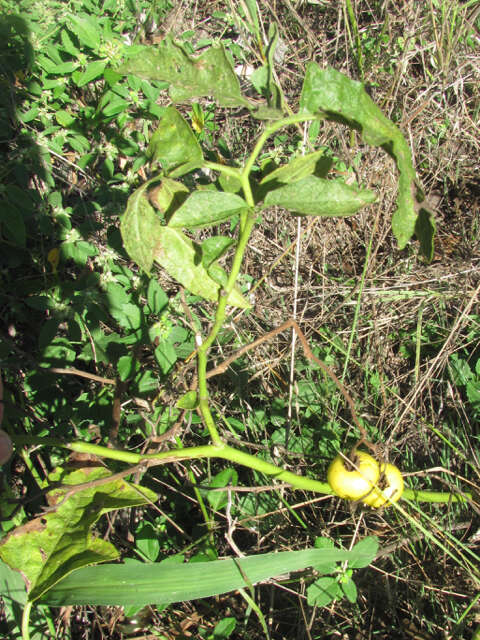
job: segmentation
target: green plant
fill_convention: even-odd
[[[34,540],[28,537],[29,526],[15,530],[0,546],[0,556],[9,566],[20,570],[20,554],[28,542],[32,558],[21,568],[28,581],[27,603],[23,619],[23,635],[28,638],[29,614],[34,603],[64,604],[81,603],[142,605],[149,602],[166,603],[251,587],[253,583],[286,571],[315,567],[325,581],[316,581],[308,597],[312,604],[325,604],[343,595],[354,601],[356,594],[350,570],[367,565],[376,554],[376,540],[361,541],[363,552],[326,547],[279,554],[210,562],[203,566],[193,563],[177,564],[97,565],[119,556],[112,544],[93,538],[90,529],[102,514],[122,506],[146,505],[157,497],[148,487],[127,483],[124,479],[149,467],[182,460],[223,459],[302,489],[330,495],[332,488],[326,483],[285,470],[267,460],[226,444],[219,427],[221,417],[210,402],[207,367],[211,345],[219,338],[226,319],[227,305],[247,310],[251,307],[247,292],[236,288],[252,230],[273,205],[302,216],[348,216],[376,199],[370,191],[327,178],[318,166],[323,150],[292,158],[287,164],[261,171],[257,164],[267,139],[283,129],[312,121],[337,120],[359,132],[367,144],[386,148],[396,161],[399,172],[398,206],[391,223],[400,248],[416,233],[427,260],[432,257],[434,226],[420,190],[407,146],[398,129],[381,113],[359,84],[332,69],[323,70],[312,62],[307,68],[298,113],[285,115],[281,103],[271,98],[279,92],[270,73],[265,78],[270,91],[265,105],[252,104],[241,92],[225,49],[215,46],[194,58],[177,42],[167,39],[156,49],[133,46],[124,65],[113,70],[114,87],[122,74],[135,87],[137,80],[168,84],[172,102],[183,102],[212,96],[221,107],[247,109],[256,120],[267,121],[244,165],[226,165],[206,159],[199,141],[180,111],[171,105],[161,110],[159,126],[151,138],[147,153],[153,175],[129,196],[121,228],[125,250],[147,276],[105,261],[116,281],[102,283],[110,314],[124,333],[103,333],[105,313],[88,295],[77,302],[77,330],[95,328],[94,345],[103,347],[104,361],[114,365],[120,383],[130,379],[142,391],[143,374],[133,345],[143,347],[148,337],[162,375],[170,373],[177,355],[175,346],[187,344],[197,355],[197,383],[177,400],[178,411],[198,411],[211,443],[189,447],[177,446],[156,454],[92,444],[86,426],[78,439],[11,434],[16,443],[62,448],[84,455],[135,465],[112,474],[100,464],[77,469],[57,468],[49,477],[45,487],[51,499],[52,510],[33,522],[39,533]],[[194,344],[188,331],[177,331],[177,340],[168,341],[179,306],[169,303],[152,274],[155,262],[190,293],[185,302],[195,335]],[[45,365],[73,361],[70,342],[58,336],[45,342]],[[215,303],[215,314],[205,334],[189,303],[198,298]],[[403,498],[442,502],[467,499],[447,494],[405,490]],[[54,305],[68,317],[71,311],[59,308],[61,284],[54,282],[48,298],[34,301],[43,312]],[[137,530],[136,549],[151,561],[159,554],[156,546],[142,544],[148,525]],[[204,230],[228,223],[237,235],[204,235]],[[208,169],[216,177],[207,186],[194,178],[198,169]],[[226,504],[227,490],[207,500],[217,510]],[[229,469],[211,488],[226,488],[235,471]],[[67,234],[65,244],[88,252],[78,237]],[[15,586],[11,597],[26,597],[7,568],[7,581]],[[109,96],[110,115],[120,113],[117,98]],[[130,589],[119,594],[118,583],[129,578]],[[308,360],[323,366],[302,342]],[[100,402],[100,393],[94,399],[82,398],[83,403]],[[144,384],[151,389],[159,382],[150,379]],[[94,358],[87,348],[82,353],[86,360]],[[336,565],[348,561],[350,569]],[[159,313],[162,318],[147,327]],[[141,298],[146,295],[147,304],[142,307]],[[96,312],[95,324],[87,325]],[[229,257],[229,270],[222,266]],[[47,549],[48,562],[42,562]]]

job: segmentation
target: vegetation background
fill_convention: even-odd
[[[168,100],[163,84],[116,77],[113,70],[131,43],[155,44],[171,32],[192,54],[220,40],[228,50],[244,88],[254,95],[269,25],[277,25],[276,77],[291,110],[297,107],[306,62],[312,60],[363,81],[375,102],[402,130],[411,146],[418,174],[437,217],[436,251],[431,265],[420,260],[415,242],[398,252],[389,226],[396,192],[395,164],[383,151],[367,148],[340,126],[329,124],[277,134],[259,161],[281,164],[310,147],[324,148],[333,175],[356,181],[378,193],[378,203],[352,218],[296,220],[279,210],[271,210],[254,232],[240,286],[255,304],[252,312],[233,312],[212,353],[212,365],[294,316],[316,355],[330,365],[348,388],[370,436],[404,472],[411,487],[477,490],[480,405],[480,231],[480,3],[439,0],[423,2],[288,0],[258,2],[258,24],[251,20],[251,2],[140,0],[0,0],[0,366],[5,386],[5,429],[34,435],[84,439],[139,450],[159,449],[173,437],[190,444],[201,443],[204,429],[195,413],[181,411],[175,404],[193,377],[194,330],[211,322],[212,306],[183,292],[161,272],[151,286],[124,253],[118,227],[129,194],[147,178],[145,149]],[[132,612],[111,608],[38,609],[33,638],[261,638],[268,632],[272,638],[475,638],[480,619],[478,582],[465,562],[455,562],[394,510],[365,511],[338,500],[275,487],[258,474],[220,462],[199,461],[162,467],[147,474],[148,483],[162,498],[149,509],[116,512],[98,530],[125,554],[151,562],[181,552],[197,559],[306,548],[321,535],[348,549],[364,535],[378,535],[382,552],[369,567],[354,574],[359,597],[315,608],[306,602],[304,576],[257,586],[254,603],[237,594]],[[282,334],[247,352],[210,385],[224,437],[297,472],[324,478],[329,460],[356,439],[338,389],[293,348],[291,335]],[[231,117],[208,100],[180,108],[213,161],[231,163],[246,156],[258,134],[258,124],[240,110]],[[2,469],[4,495],[19,501],[20,511],[2,506],[3,533],[39,512],[44,505],[37,492],[49,470],[65,461],[65,452],[30,447]],[[423,505],[421,514],[439,541],[454,538],[462,548],[478,549],[479,511],[475,502],[464,505]],[[3,637],[18,637],[7,606],[2,613]],[[231,491],[214,494],[205,490],[231,481]]]

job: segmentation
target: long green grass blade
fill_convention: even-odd
[[[44,595],[41,602],[52,606],[77,605],[130,605],[165,604],[210,596],[248,587],[247,580],[252,584],[286,573],[331,562],[351,561],[364,566],[373,560],[378,544],[377,540],[372,538],[372,544],[362,549],[347,551],[336,549],[314,549],[257,555],[236,559],[227,559],[203,563],[172,564],[167,563],[128,565],[111,564],[88,567],[73,572]]]

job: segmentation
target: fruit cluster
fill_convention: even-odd
[[[333,492],[341,498],[355,501],[360,500],[365,504],[374,508],[378,508],[386,504],[391,504],[400,499],[404,489],[403,476],[397,467],[389,463],[379,462],[364,451],[357,451],[351,461],[339,454],[330,464],[327,474],[327,480]]]

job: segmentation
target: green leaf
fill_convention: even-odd
[[[155,279],[151,278],[148,285],[147,292],[147,302],[150,313],[157,315],[161,313],[165,308],[168,304],[168,297],[161,287],[159,283]]]
[[[168,227],[160,227],[154,253],[154,259],[161,266],[178,282],[191,292],[208,300],[217,302],[220,291],[220,286],[209,275],[201,261],[201,250],[199,246],[179,230]],[[234,289],[227,300],[229,304],[242,308],[250,308],[250,305],[240,293]]]
[[[87,65],[86,69],[82,72],[76,80],[77,87],[81,87],[90,82],[102,76],[106,66],[106,62],[101,60],[96,60]]]
[[[453,381],[457,385],[466,385],[468,381],[472,379],[474,376],[469,364],[465,359],[459,357],[458,353],[455,353],[450,356],[449,360],[450,370],[450,374]]]
[[[145,47],[128,59],[117,71],[122,74],[133,74],[148,80],[163,81],[170,83],[170,96],[173,102],[180,102],[187,101],[193,98],[212,96],[221,106],[232,107],[250,107],[249,102],[241,95],[239,81],[222,45],[208,49],[198,57],[192,57],[186,53],[182,46],[168,37],[156,47]]]
[[[236,485],[238,481],[238,474],[234,468],[226,468],[218,473],[212,480],[209,485],[210,488],[217,488],[224,487],[230,484]],[[208,490],[204,492],[202,491],[203,495],[206,495],[208,501],[213,510],[217,511],[226,506],[228,497],[227,492],[217,491],[213,492]]]
[[[175,406],[180,409],[189,410],[193,410],[197,407],[198,403],[198,399],[196,391],[187,391],[184,395],[180,397]]]
[[[310,606],[315,606],[322,607],[326,606],[336,599],[341,598],[342,594],[341,588],[335,578],[331,577],[321,577],[307,588],[307,601]]]
[[[219,224],[246,210],[248,207],[247,203],[239,196],[235,194],[215,191],[194,191],[187,199],[173,214],[168,222],[168,226],[174,228],[181,228],[196,229],[203,228]]]
[[[207,597],[247,587],[252,584],[292,571],[296,571],[325,562],[333,561],[338,562],[349,560],[351,552],[338,549],[306,549],[306,550],[254,555],[243,558],[228,559],[209,562],[177,564],[142,564],[135,566],[110,564],[80,569],[71,574],[42,597],[42,603],[54,606],[79,605],[87,604],[96,605],[117,605],[121,606],[169,603]],[[335,593],[342,593],[339,589]]]
[[[132,376],[135,370],[135,360],[132,356],[128,355],[124,355],[119,358],[117,365],[117,370],[121,381],[125,381]]]
[[[480,381],[476,380],[467,382],[466,387],[467,398],[475,411],[478,412],[480,411]]]
[[[63,127],[67,128],[75,121],[75,117],[72,114],[65,110],[59,110],[55,112],[55,118],[59,124]]]
[[[142,505],[151,500],[156,500],[156,494],[147,489],[130,485],[122,479],[117,479],[110,482],[73,491],[67,496],[65,489],[56,489],[48,493],[49,505],[53,510],[43,514],[11,532],[0,544],[0,558],[13,569],[20,571],[26,583],[29,600],[36,600],[56,583],[75,569],[96,563],[115,559],[119,554],[112,544],[100,538],[93,538],[91,529],[100,516],[112,510]],[[72,486],[109,477],[109,471],[103,467],[88,467],[74,470],[58,469],[50,474],[49,482]]]
[[[381,146],[395,159],[399,172],[399,189],[397,201],[397,208],[392,219],[392,228],[400,249],[404,248],[409,239],[416,233],[420,240],[421,249],[427,259],[431,261],[432,253],[431,248],[435,231],[435,224],[431,215],[427,208],[423,207],[425,218],[417,228],[417,220],[424,197],[417,180],[410,150],[401,132],[382,112],[369,96],[361,83],[353,80],[331,68],[322,69],[312,61],[307,66],[300,102],[300,109],[320,116],[345,123],[359,131],[366,143],[375,146]]]
[[[326,562],[315,564],[314,567],[317,572],[322,575],[332,573],[336,570],[336,562],[331,560]],[[316,539],[314,544],[315,548],[322,549],[335,549],[333,540],[323,537],[321,537]]]
[[[138,550],[148,559],[153,562],[157,559],[160,549],[160,544],[158,538],[158,533],[149,521],[140,523],[135,535],[135,543]]]
[[[223,256],[234,241],[233,239],[225,236],[212,236],[203,241],[201,246],[203,266],[208,269],[212,264],[214,262]]]
[[[433,214],[430,210],[423,206],[420,206],[417,219],[415,223],[415,234],[420,243],[420,250],[422,254],[430,263],[433,258],[434,254],[434,239],[436,232],[436,226]],[[393,219],[392,221],[392,227],[394,224]]]
[[[69,28],[77,37],[80,43],[92,49],[97,49],[100,43],[101,34],[100,33],[97,26],[97,22],[93,16],[86,16],[82,17],[72,14],[67,17],[67,24]]]
[[[175,350],[173,346],[170,342],[166,341],[157,346],[155,349],[154,355],[161,370],[164,375],[168,374],[168,373],[174,365],[177,360],[177,356]]]
[[[17,246],[25,247],[26,243],[26,230],[24,218],[21,212],[16,208],[18,207],[0,202],[0,228],[7,238],[10,241]]]
[[[172,177],[178,177],[203,165],[203,156],[201,148],[191,128],[184,118],[174,107],[170,106],[166,109],[157,129],[151,139],[147,151],[147,155],[152,161],[161,163],[164,171]]]
[[[27,594],[25,584],[19,572],[12,569],[5,563],[0,560],[0,593],[2,594],[2,598],[7,598],[12,601],[17,602],[22,605],[25,605],[27,600]]]
[[[260,184],[264,184],[273,180],[286,184],[290,184],[307,177],[314,173],[319,159],[323,156],[324,152],[323,150],[319,150],[319,151],[295,158],[286,165],[280,167],[269,173],[261,180]]]
[[[346,597],[352,604],[356,602],[358,593],[357,594],[357,589],[355,584],[351,578],[346,579],[348,580],[341,582],[341,588],[343,592]]]
[[[219,621],[216,625],[213,631],[213,640],[222,640],[226,638],[229,638],[234,631],[236,627],[236,619],[232,617],[226,617]]]
[[[265,198],[263,207],[278,206],[302,215],[341,216],[347,216],[354,213],[364,206],[375,201],[376,195],[367,190],[362,190],[357,187],[347,185],[342,182],[327,180],[312,175],[295,182],[278,188],[268,192]]]
[[[368,566],[374,559],[378,551],[378,539],[374,536],[368,536],[357,543],[351,551],[352,556],[349,562],[349,568],[362,568]]]
[[[154,258],[157,243],[161,233],[162,227],[160,220],[154,209],[149,202],[145,193],[147,187],[149,183],[145,183],[129,197],[126,210],[122,218],[120,228],[125,248],[131,259],[135,261],[145,272],[150,273]]]

